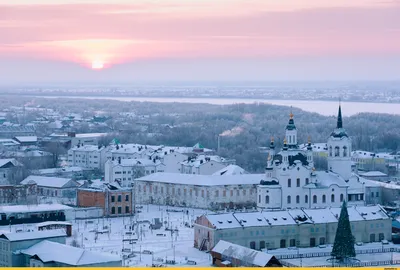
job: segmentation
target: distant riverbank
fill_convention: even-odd
[[[337,115],[338,102],[333,101],[297,100],[273,100],[265,99],[233,98],[191,98],[177,97],[173,98],[163,97],[129,97],[89,96],[67,96],[33,95],[30,97],[43,98],[61,98],[84,99],[111,100],[127,102],[135,101],[138,102],[153,102],[170,103],[174,102],[183,103],[203,103],[217,105],[229,105],[243,103],[248,104],[257,103],[257,102],[261,103],[285,106],[292,106],[301,109],[305,111],[312,112],[327,116]],[[378,103],[356,102],[342,102],[343,111],[342,112],[344,116],[351,116],[356,114],[365,112],[374,113],[383,113],[400,115],[400,104],[394,103]]]

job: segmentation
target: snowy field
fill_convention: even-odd
[[[72,237],[67,238],[67,244],[71,245],[73,241],[85,249],[116,254],[121,256],[125,255],[123,262],[125,266],[147,266],[165,264],[166,260],[171,261],[175,260],[176,265],[187,266],[209,266],[213,263],[210,254],[198,250],[193,247],[194,241],[194,232],[193,228],[186,227],[185,223],[192,224],[197,216],[207,213],[206,210],[149,205],[145,205],[135,217],[113,218],[105,218],[73,221],[72,233]],[[27,225],[0,226],[0,230],[7,232],[12,231],[33,229],[36,225],[31,224]],[[142,221],[147,221],[152,222],[152,218],[160,218],[164,224],[162,228],[158,230],[150,230],[149,223]],[[138,222],[139,226],[135,226],[133,230],[128,227],[135,222]],[[172,233],[164,229],[167,227],[177,230]],[[191,265],[192,261],[196,262],[196,265]],[[171,212],[173,210],[180,212]]]

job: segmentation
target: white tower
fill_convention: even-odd
[[[341,105],[339,105],[339,108],[337,121],[337,125],[335,129],[331,134],[329,138],[327,143],[328,149],[328,169],[342,176],[346,181],[350,178],[352,174],[351,159],[351,140],[348,136],[343,126],[341,110]]]
[[[308,137],[307,154],[307,161],[309,164],[309,166],[314,167],[313,158],[313,152],[311,143],[311,139],[312,138]]]
[[[294,116],[292,112],[290,113],[290,117],[288,125],[286,127],[285,138],[289,149],[297,148],[297,131],[296,127],[294,123],[293,116]]]

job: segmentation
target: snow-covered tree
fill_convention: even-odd
[[[351,229],[347,207],[347,203],[344,201],[342,205],[341,211],[339,219],[334,243],[331,255],[337,259],[341,261],[351,258],[356,256],[355,251],[355,239],[352,234]]]

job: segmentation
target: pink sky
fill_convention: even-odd
[[[42,70],[51,69],[55,75],[54,65],[65,64],[63,73],[76,67],[75,71],[82,70],[81,66],[90,67],[93,61],[103,61],[109,70],[136,63],[154,63],[158,61],[186,61],[187,65],[202,65],[205,73],[215,61],[223,68],[225,60],[227,66],[235,60],[237,65],[254,60],[264,59],[261,69],[270,63],[290,63],[290,59],[317,59],[324,59],[324,66],[329,65],[329,59],[343,59],[348,62],[354,57],[363,61],[371,59],[390,69],[394,68],[393,63],[381,59],[398,59],[400,55],[400,1],[380,0],[190,0],[13,0],[0,0],[0,61],[12,64],[12,71],[0,66],[0,76],[12,76],[20,69],[23,75],[31,69],[39,66]],[[298,63],[297,69],[301,69],[302,63]],[[197,63],[192,59],[200,59]]]

